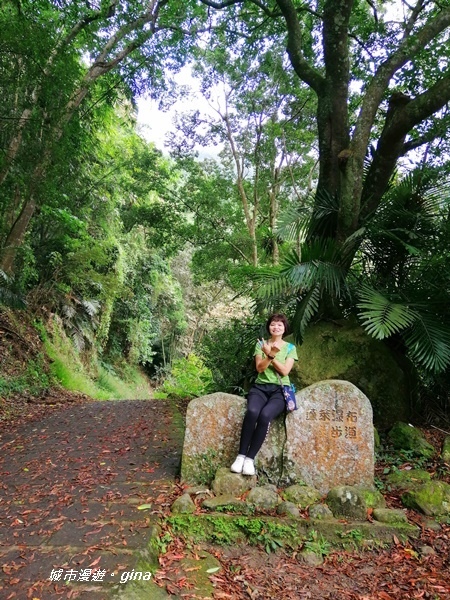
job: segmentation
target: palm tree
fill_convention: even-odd
[[[318,191],[314,210],[305,215],[305,208],[291,209],[279,223],[278,234],[297,245],[297,249],[291,249],[276,269],[266,269],[254,275],[257,283],[256,302],[259,308],[271,309],[282,306],[291,315],[295,338],[300,342],[308,325],[321,317],[356,315],[367,333],[380,340],[400,338],[405,352],[416,365],[432,373],[442,373],[450,364],[450,243],[449,180],[443,180],[438,170],[422,166],[391,184],[376,214],[369,216],[352,236],[342,243],[336,241],[334,236],[337,219],[337,199]]]

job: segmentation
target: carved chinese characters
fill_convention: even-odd
[[[301,480],[325,494],[333,487],[339,485],[355,485],[374,486],[374,435],[372,418],[372,408],[366,396],[350,382],[337,380],[327,380],[308,387],[297,393],[297,403],[300,409],[286,418],[287,438],[284,454],[284,478],[291,480]]]

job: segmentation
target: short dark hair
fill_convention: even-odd
[[[268,333],[270,324],[274,321],[279,321],[283,323],[285,331],[284,332],[283,337],[287,335],[289,332],[289,324],[287,319],[285,315],[280,313],[275,313],[270,316],[269,317],[266,323],[266,328]]]

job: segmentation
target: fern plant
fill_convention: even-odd
[[[67,295],[60,301],[59,311],[61,315],[65,331],[71,339],[76,349],[80,351],[93,344],[96,330],[99,322],[98,318],[100,309],[100,302],[93,299],[83,299],[73,295]]]

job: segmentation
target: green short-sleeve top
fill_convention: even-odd
[[[270,364],[263,372],[258,374],[255,383],[260,384],[280,384],[275,368]],[[293,358],[296,362],[298,359],[296,345],[289,343],[284,343],[279,351],[276,355],[276,360],[284,364],[288,358]],[[262,358],[266,357],[260,346],[259,341],[255,347],[254,356],[261,356]],[[290,381],[288,375],[281,377],[283,385],[289,385]]]

